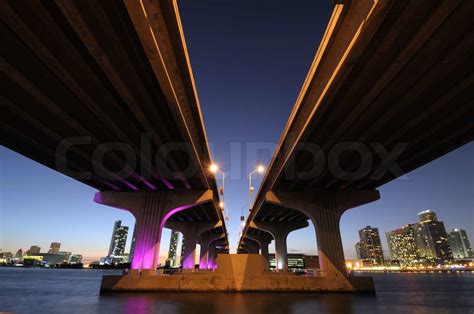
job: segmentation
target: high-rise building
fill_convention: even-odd
[[[370,226],[367,226],[359,231],[359,235],[360,241],[356,245],[356,252],[358,249],[358,258],[361,259],[371,260],[375,264],[383,264],[384,260],[384,257],[380,239],[378,228],[374,228]]]
[[[50,246],[50,248],[48,252],[49,253],[58,253],[60,249],[61,245],[61,243],[57,242],[52,242]]]
[[[136,223],[135,223],[132,235],[130,250],[129,255],[129,260],[130,264],[132,262],[135,246],[136,235],[137,227]]]
[[[360,242],[357,242],[355,245],[355,247],[357,259],[365,259],[365,257],[361,250],[361,246]]]
[[[472,258],[474,257],[471,245],[467,235],[466,231],[462,229],[453,229],[448,235],[451,248],[453,256],[456,259]]]
[[[128,227],[126,226],[122,226],[121,224],[121,220],[117,220],[114,224],[111,240],[108,253],[108,256],[123,256],[125,251],[125,247],[128,233]]]
[[[409,224],[402,227],[392,231],[388,231],[386,235],[391,257],[391,259],[399,262],[401,266],[409,266],[417,264],[419,262],[418,258],[417,247],[415,242],[414,231],[414,225]]]
[[[184,253],[186,248],[185,243],[184,235],[183,234],[181,244],[180,261],[180,265],[182,265],[184,260]]]
[[[170,267],[174,267],[178,266],[177,262],[177,253],[179,238],[180,234],[177,230],[172,230],[170,239],[170,243],[169,247],[168,256],[169,265]]]
[[[417,253],[420,258],[428,260],[432,260],[438,263],[446,263],[452,260],[453,257],[444,224],[442,221],[438,221],[436,213],[431,210],[425,210],[418,214],[420,221],[414,225],[414,235],[417,248]]]
[[[16,253],[14,257],[14,258],[19,259],[21,259],[23,256],[23,250],[20,248]]]
[[[437,216],[435,212],[429,209],[424,211],[423,211],[419,213],[418,214],[420,222],[429,221],[438,221]]]
[[[35,245],[31,246],[27,253],[30,254],[36,254],[40,253],[41,248],[38,246]]]

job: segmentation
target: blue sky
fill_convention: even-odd
[[[231,220],[229,228],[231,248],[235,248],[238,238],[241,210],[247,211],[248,172],[260,163],[268,164],[290,113],[315,53],[331,12],[332,1],[291,1],[246,1],[193,1],[179,1],[181,16],[208,136],[214,160],[226,171],[233,174],[226,180],[226,204],[230,210]],[[132,229],[134,222],[132,215],[127,212],[93,203],[94,189],[73,180],[0,146],[1,177],[0,200],[0,248],[11,252],[36,244],[47,250],[51,241],[60,241],[64,249],[93,258],[106,255],[114,221],[120,219]],[[359,229],[367,225],[380,228],[383,244],[386,251],[385,232],[418,219],[417,212],[429,208],[436,210],[439,218],[445,222],[447,228],[465,228],[474,242],[474,144],[471,143],[409,174],[409,180],[391,182],[380,189],[381,197],[379,201],[350,210],[343,216],[341,227],[346,258],[354,257],[354,244],[357,240]],[[316,253],[315,230],[311,227],[289,234],[288,243],[289,252]],[[160,255],[166,255],[170,232],[165,230]],[[257,191],[261,177],[254,180]]]

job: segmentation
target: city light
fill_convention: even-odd
[[[261,172],[262,174],[265,170],[264,166],[260,165],[257,167],[257,172],[261,174]]]

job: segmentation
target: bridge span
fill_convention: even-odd
[[[326,276],[344,278],[346,274],[339,224],[345,210],[375,201],[380,197],[377,188],[473,140],[474,92],[474,58],[473,1],[389,1],[354,0],[350,1],[336,1],[333,12],[318,50],[249,214],[239,242],[238,252],[268,254],[268,243],[275,240],[277,269],[287,269],[287,248],[286,239],[289,232],[304,227],[310,219],[316,229],[317,245],[321,270]]]
[[[190,63],[175,1],[66,1],[41,1],[13,0],[0,2],[1,64],[0,78],[2,89],[0,100],[2,110],[0,143],[13,150],[44,165],[99,190],[94,199],[98,203],[128,210],[135,216],[137,224],[136,245],[132,262],[132,269],[153,271],[157,268],[162,228],[171,227],[182,232],[186,241],[184,269],[194,269],[196,242],[200,241],[203,253],[214,252],[216,248],[228,252],[227,233],[222,211],[219,207],[219,195],[214,175],[207,172],[211,159]],[[202,267],[206,268],[215,256],[202,257]]]

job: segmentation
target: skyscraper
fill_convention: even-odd
[[[414,233],[414,227],[411,223],[402,227],[392,231],[387,232],[386,235],[391,257],[391,259],[399,261],[401,266],[409,266],[417,264],[419,262],[418,260],[417,247],[415,242]]]
[[[453,229],[448,235],[450,244],[452,251],[453,257],[456,259],[470,258],[474,257],[470,242],[467,235],[466,231],[462,229]]]
[[[129,262],[132,262],[135,246],[136,235],[137,227],[136,223],[135,223],[132,235],[132,237],[130,249],[129,258]]]
[[[52,242],[50,246],[50,248],[48,252],[49,253],[58,253],[60,249],[61,245],[61,243],[56,242]]]
[[[371,226],[367,226],[359,231],[359,235],[360,241],[356,245],[356,250],[358,250],[358,259],[364,259],[370,260],[376,264],[383,264],[384,260],[383,252],[380,239],[378,228],[372,228]]]
[[[23,255],[23,250],[20,248],[16,253],[14,257],[14,258],[19,259],[21,259]]]
[[[38,246],[35,245],[31,246],[27,253],[30,254],[36,254],[40,253],[41,248]]]
[[[170,240],[169,250],[168,254],[168,258],[171,267],[176,267],[177,265],[177,253],[179,237],[180,233],[176,230],[172,230]]]
[[[128,233],[128,227],[126,226],[122,226],[121,224],[121,220],[117,220],[114,224],[111,241],[109,247],[108,256],[123,256],[125,251],[125,247]]]
[[[418,214],[420,221],[414,227],[414,233],[418,256],[422,258],[434,260],[437,263],[446,263],[452,260],[452,254],[444,224],[442,221],[438,221],[436,213],[431,210],[426,210],[419,213]]]
[[[429,209],[424,211],[423,211],[419,213],[418,214],[420,222],[427,221],[438,221],[437,216],[435,212]]]
[[[365,259],[365,255],[363,254],[361,250],[361,246],[360,242],[357,242],[355,245],[355,247],[357,259]]]
[[[186,248],[185,243],[184,235],[183,235],[181,244],[180,261],[180,265],[182,265],[184,260],[184,252]]]

